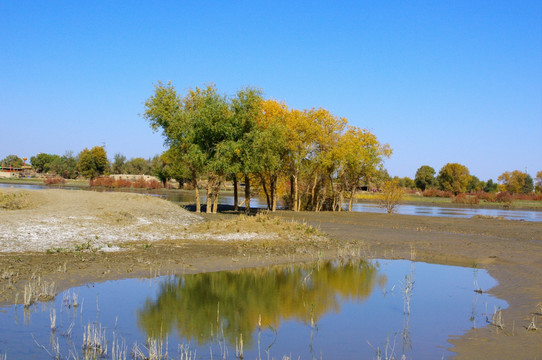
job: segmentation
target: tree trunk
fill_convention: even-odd
[[[265,177],[261,174],[260,173],[261,182],[264,192],[266,196],[267,205],[267,209],[270,210],[271,208],[271,202],[268,190],[267,189]]]
[[[295,192],[294,187],[294,176],[292,175],[290,175],[290,198],[291,210],[293,210],[295,211],[296,204],[294,192]]]
[[[210,178],[209,178],[207,186],[207,190],[206,207],[206,213],[211,213],[212,211],[212,205],[213,185],[213,180]]]
[[[299,192],[298,179],[299,177],[297,173],[294,177],[294,191],[295,189],[294,198],[294,211],[300,211],[300,201]]]
[[[245,211],[248,215],[250,212],[250,178],[248,174],[246,175],[245,176]]]
[[[194,171],[192,174],[192,183],[195,193],[196,210],[195,210],[197,213],[201,212],[201,208],[199,192],[198,185],[197,177]]]
[[[219,178],[218,181],[216,181],[213,187],[213,206],[212,211],[213,213],[217,213],[218,204],[220,188],[222,182],[222,178]]]
[[[344,192],[342,188],[339,192],[338,197],[338,206],[337,211],[340,212],[342,211],[342,204],[344,200]]]
[[[314,209],[315,207],[315,190],[317,185],[318,173],[317,171],[316,171],[313,185],[311,195],[311,208]]]
[[[271,211],[274,212],[276,211],[277,199],[277,190],[276,192],[277,184],[277,176],[275,175],[274,174],[271,178],[271,184],[270,182],[271,192],[271,200],[272,202]]]
[[[218,192],[213,192],[213,206],[212,213],[217,213],[219,194]]]
[[[349,204],[348,211],[351,212],[353,207],[353,202],[356,190],[356,186],[354,185],[351,190]]]
[[[234,211],[238,211],[239,206],[238,191],[238,183],[236,174],[234,174],[233,177],[234,196]]]

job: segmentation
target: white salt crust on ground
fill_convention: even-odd
[[[77,190],[35,190],[26,192],[30,207],[20,210],[0,210],[0,252],[44,251],[59,248],[71,250],[90,241],[90,247],[112,251],[119,249],[116,244],[129,241],[142,241],[149,242],[179,237],[185,233],[185,226],[203,221],[200,216],[189,212],[175,204],[156,197],[127,193],[105,193]],[[9,189],[2,192],[22,192],[17,190]]]
[[[24,193],[29,203],[29,207],[19,210],[10,210],[0,209],[0,253],[57,251],[88,247],[106,252],[123,251],[118,245],[127,242],[151,242],[164,240],[215,241],[248,241],[276,237],[275,233],[231,232],[221,229],[219,233],[206,231],[202,229],[196,230],[188,226],[204,221],[201,216],[190,212],[173,203],[158,197],[131,193],[107,192],[99,192],[79,190],[35,190],[1,189],[1,193],[13,192]]]

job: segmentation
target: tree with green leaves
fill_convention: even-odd
[[[136,157],[138,158],[133,158],[125,162],[123,167],[124,173],[128,174],[137,175],[149,175],[152,171],[152,165],[150,161],[145,159],[141,157]]]
[[[166,85],[159,81],[155,86],[154,94],[145,101],[145,110],[142,117],[150,123],[151,128],[155,131],[161,130],[163,136],[166,144],[170,147],[169,152],[170,156],[173,156],[185,165],[189,172],[190,180],[195,192],[196,212],[200,212],[200,199],[198,185],[198,180],[205,164],[205,157],[199,150],[196,145],[192,143],[193,131],[189,122],[183,114],[184,106],[183,102],[173,85],[169,81]]]
[[[77,176],[77,159],[73,156],[73,152],[68,151],[62,156],[57,156],[56,154],[50,166],[50,170],[56,174],[66,179],[75,179]]]
[[[414,180],[408,177],[405,177],[401,178],[397,178],[398,182],[399,182],[399,186],[406,189],[415,189],[416,187]],[[395,178],[394,179],[395,181]]]
[[[485,183],[483,190],[484,191],[488,193],[496,193],[498,190],[498,184],[492,181],[494,180],[490,179]]]
[[[466,191],[470,193],[475,193],[473,192],[481,191],[484,187],[485,184],[476,177],[477,176],[471,175],[471,177],[467,186]]]
[[[40,153],[35,156],[30,157],[30,162],[35,171],[41,173],[47,173],[55,159],[59,157],[58,155],[42,153]]]
[[[106,152],[103,146],[96,146],[89,150],[86,148],[79,153],[77,165],[78,172],[86,178],[93,179],[103,174],[107,171],[109,165]]]
[[[535,179],[536,181],[535,186],[535,190],[537,193],[541,193],[542,191],[542,171],[538,171]]]
[[[228,148],[234,151],[232,155],[237,165],[235,169],[231,168],[231,172],[238,172],[244,177],[245,191],[245,212],[250,213],[251,183],[251,178],[255,172],[259,163],[260,159],[255,147],[257,125],[262,116],[263,95],[261,90],[252,87],[248,87],[238,91],[235,97],[231,100],[232,122],[234,131],[231,139],[232,143]]]
[[[111,165],[111,172],[114,174],[123,174],[124,172],[124,167],[126,160],[126,156],[125,156],[120,153],[115,153],[113,162]]]
[[[165,85],[160,82],[155,86],[155,93],[145,103],[145,111],[142,117],[149,121],[153,130],[161,129],[166,142],[170,147],[170,155],[175,155],[178,159],[188,170],[195,191],[196,203],[196,212],[200,211],[198,180],[204,174],[207,178],[207,212],[211,212],[211,204],[216,209],[219,188],[230,165],[224,160],[219,151],[219,144],[232,138],[236,130],[232,124],[230,110],[225,96],[219,94],[214,85],[189,90],[183,98],[179,96],[171,83]]]
[[[466,190],[471,178],[468,168],[466,166],[456,163],[448,163],[442,167],[437,178],[441,190],[453,192],[456,195],[460,193],[464,193]]]
[[[432,167],[427,165],[422,165],[416,172],[414,181],[417,188],[423,191],[429,188],[433,188],[436,184],[435,171]]]
[[[4,167],[18,168],[22,168],[24,165],[24,161],[16,155],[9,155],[0,161],[0,164]]]

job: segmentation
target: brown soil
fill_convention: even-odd
[[[128,194],[104,194],[60,190],[35,192],[30,202],[31,207],[23,210],[0,210],[0,231],[16,233],[13,229],[32,218],[34,222],[59,216],[62,226],[89,229],[93,223],[100,238],[92,240],[88,248],[82,248],[72,237],[64,238],[57,233],[50,236],[61,244],[48,251],[7,252],[0,249],[0,305],[21,302],[24,286],[35,273],[47,281],[55,281],[57,292],[80,284],[130,277],[149,277],[163,274],[211,271],[346,256],[360,256],[372,258],[409,259],[433,263],[485,268],[500,284],[489,292],[509,303],[509,307],[503,311],[504,330],[491,326],[472,330],[459,337],[451,335],[452,350],[462,359],[534,359],[542,355],[542,331],[526,331],[534,315],[542,328],[542,310],[537,307],[542,301],[542,224],[492,219],[458,219],[359,213],[309,213],[279,212],[271,216],[248,217],[229,214],[214,214],[197,216],[159,199]],[[313,226],[330,236],[330,241],[314,233]],[[103,237],[112,241],[104,247],[98,240]],[[102,252],[109,247],[119,247],[121,251]],[[132,235],[136,225],[139,237]],[[17,236],[18,242],[24,241],[25,236]],[[136,222],[133,218],[142,218],[147,221]],[[43,227],[52,222],[42,221]],[[112,215],[103,217],[104,211]],[[20,246],[12,241],[10,246]]]

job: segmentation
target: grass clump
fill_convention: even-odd
[[[28,192],[10,192],[8,193],[0,192],[0,208],[8,210],[14,210],[23,209],[29,206],[30,202],[28,198]]]

